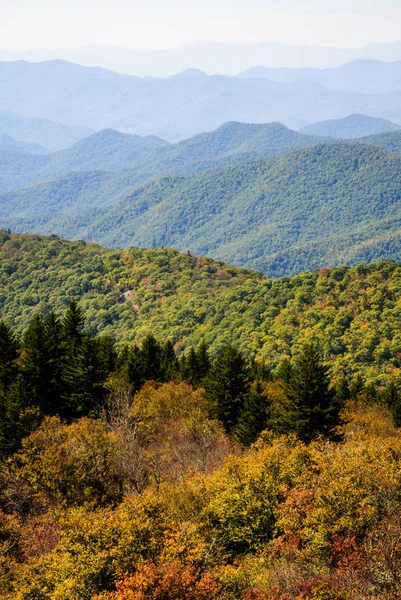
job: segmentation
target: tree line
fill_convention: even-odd
[[[103,335],[93,335],[84,327],[84,314],[73,299],[61,319],[51,312],[44,316],[36,316],[20,339],[8,325],[0,321],[0,452],[4,456],[16,451],[23,437],[30,433],[44,416],[58,416],[67,422],[83,416],[96,416],[106,405],[108,390],[107,381],[112,375],[129,385],[134,395],[147,381],[166,382],[173,380],[185,380],[195,388],[203,388],[209,417],[220,421],[229,435],[243,444],[251,444],[266,427],[277,433],[293,433],[307,443],[317,435],[334,437],[340,421],[340,412],[345,400],[358,394],[364,386],[359,380],[350,387],[345,380],[333,386],[328,368],[323,362],[315,344],[306,344],[299,358],[292,362],[285,359],[274,373],[265,364],[247,360],[235,346],[228,344],[219,355],[212,360],[204,341],[179,358],[170,339],[162,343],[149,333],[140,345],[125,345],[118,351],[113,338]],[[401,421],[401,405],[399,389],[392,381],[382,392],[367,390],[377,400],[385,401],[391,407],[397,426]],[[272,394],[271,389],[280,391]]]

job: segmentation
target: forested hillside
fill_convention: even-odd
[[[50,237],[12,235],[1,233],[0,270],[0,596],[7,600],[392,600],[399,596],[401,447],[400,315],[401,267],[395,263],[339,267],[276,281],[215,261],[167,249],[118,251]]]
[[[47,210],[44,216],[28,207],[38,192],[7,195],[3,197],[4,216],[2,222],[21,231],[32,230],[99,242],[111,246],[170,246],[200,254],[206,254],[239,265],[258,269],[271,276],[291,275],[323,266],[333,266],[340,263],[353,264],[383,259],[396,260],[400,254],[398,236],[401,181],[401,156],[368,146],[357,144],[322,144],[277,158],[244,164],[187,178],[167,177],[138,188],[125,199],[107,207],[98,207],[76,214],[61,215]]]
[[[150,332],[160,339],[170,338],[179,353],[205,340],[213,357],[228,343],[235,343],[249,358],[256,357],[275,367],[286,357],[297,354],[304,339],[311,339],[317,342],[326,360],[333,364],[333,373],[339,378],[343,372],[352,378],[359,374],[365,381],[386,380],[400,367],[401,340],[399,334],[399,319],[401,291],[401,271],[397,263],[381,263],[350,268],[342,267],[322,270],[288,279],[269,280],[260,275],[205,258],[199,258],[170,249],[131,250],[108,250],[97,245],[65,241],[52,237],[10,235],[4,231],[1,248],[1,318],[21,332],[36,314],[47,313],[52,307],[58,315],[65,310],[71,298],[76,298],[85,313],[87,325],[92,333],[101,332],[115,336],[119,343],[141,340]]]

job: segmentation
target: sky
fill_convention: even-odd
[[[15,51],[37,48],[70,48],[94,44],[117,45],[129,48],[141,48],[156,49],[176,47],[199,41],[214,41],[237,44],[248,44],[264,42],[276,42],[345,48],[357,48],[373,42],[381,43],[401,41],[401,0],[188,0],[0,0],[0,48]]]

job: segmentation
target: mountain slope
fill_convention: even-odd
[[[153,136],[144,137],[128,135],[112,130],[102,130],[78,142],[71,147],[35,160],[28,157],[16,157],[15,149],[7,156],[4,150],[2,156],[3,160],[0,164],[0,191],[6,191],[16,189],[42,182],[50,181],[73,172],[90,171],[90,170],[119,171],[134,170],[139,159],[151,154],[154,150],[164,148],[170,144]]]
[[[10,151],[19,153],[24,154],[44,154],[48,151],[44,147],[37,144],[26,142],[22,142],[13,138],[9,135],[0,133],[0,150]]]
[[[300,129],[301,133],[317,136],[347,139],[359,138],[367,136],[397,131],[401,130],[401,126],[384,119],[369,117],[365,115],[357,114],[353,114],[341,119],[337,119],[311,124]]]
[[[401,130],[382,134],[373,135],[357,140],[361,143],[372,145],[393,152],[397,153],[401,153]]]
[[[382,263],[351,268],[341,267],[273,281],[260,275],[205,258],[199,258],[169,249],[131,250],[109,250],[95,245],[64,241],[54,236],[47,238],[29,235],[12,235],[2,232],[0,239],[0,317],[22,330],[35,314],[54,308],[58,313],[63,312],[71,297],[75,297],[83,308],[91,330],[112,334],[121,342],[141,340],[150,330],[161,339],[171,339],[179,352],[204,339],[211,347],[213,355],[231,341],[252,356],[256,355],[274,366],[306,337],[318,342],[336,373],[360,373],[369,381],[380,375],[387,377],[400,367],[399,305],[401,297],[401,267],[394,263]]]
[[[283,262],[271,267],[272,256],[303,244],[319,243],[328,249],[335,235],[356,235],[362,227],[374,229],[381,221],[386,232],[396,231],[401,199],[401,157],[376,148],[357,144],[337,144],[316,146],[269,160],[246,164],[189,178],[170,177],[159,180],[138,189],[125,200],[112,206],[85,212],[80,215],[54,219],[36,230],[98,241],[113,246],[171,246],[197,253],[206,254],[245,266],[257,268],[272,276],[293,274],[310,268],[309,257],[300,253],[296,264]],[[338,254],[333,250],[329,262],[313,263],[313,267],[332,265],[338,261]],[[400,249],[396,247],[391,258],[397,258]],[[380,259],[380,252],[374,259]]]
[[[26,160],[15,157],[15,150],[9,157],[5,156],[0,164],[0,191],[12,190],[64,177],[72,171],[130,171],[138,184],[157,176],[173,174],[187,175],[206,170],[219,168],[240,162],[246,162],[256,158],[278,155],[299,148],[310,146],[322,140],[293,131],[278,123],[262,124],[233,123],[226,123],[214,131],[202,134],[173,145],[153,136],[143,137],[125,134],[112,130],[103,130],[80,141],[70,148],[48,156],[45,160]]]
[[[0,110],[0,134],[8,135],[20,141],[28,143],[38,144],[52,151],[57,151],[72,145],[79,140],[87,136],[92,132],[88,127],[75,127],[69,126],[46,119],[21,117],[16,115],[11,112]]]

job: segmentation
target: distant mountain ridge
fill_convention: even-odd
[[[70,146],[79,140],[89,135],[92,131],[90,128],[69,126],[64,124],[45,119],[19,116],[9,111],[0,110],[0,134],[4,135],[8,135],[17,140],[25,143],[38,144],[51,151],[56,151]]]
[[[275,43],[264,43],[248,45],[239,45],[208,42],[198,42],[178,48],[159,50],[132,50],[116,46],[89,46],[73,49],[35,49],[22,52],[11,52],[0,49],[0,60],[26,60],[36,62],[60,59],[88,66],[99,66],[122,73],[141,76],[165,77],[190,68],[198,69],[208,73],[233,75],[257,65],[274,68],[283,67],[301,68],[305,67],[322,68],[335,67],[356,59],[391,61],[401,60],[401,43],[373,44],[357,49],[339,49],[323,47],[313,47]]]
[[[253,67],[239,74],[239,78],[261,78],[284,83],[306,80],[320,84],[331,90],[373,94],[390,92],[401,89],[401,60],[393,62],[386,62],[378,60],[368,60],[356,59],[337,67],[323,69],[301,68],[297,69],[285,68],[279,68]]]
[[[374,135],[398,131],[401,130],[401,126],[385,119],[376,118],[358,114],[353,114],[344,118],[325,121],[308,125],[298,130],[302,133],[316,136],[349,139],[359,138]]]
[[[401,255],[401,156],[367,145],[343,142],[316,145],[260,161],[245,163],[188,177],[168,176],[135,188],[123,199],[114,175],[114,181],[105,179],[114,195],[112,204],[107,202],[107,194],[99,203],[97,196],[102,188],[101,173],[97,193],[92,185],[92,192],[84,206],[82,193],[72,201],[74,210],[67,211],[61,190],[58,205],[52,205],[57,195],[56,181],[51,189],[34,189],[6,194],[0,197],[0,225],[24,232],[55,233],[72,238],[99,242],[112,247],[135,246],[169,246],[230,261],[234,264],[258,269],[271,276],[290,275],[321,266],[335,265],[339,262],[353,264],[358,260],[398,259]],[[83,173],[81,181],[86,190],[87,182]],[[64,179],[59,186],[68,185]]]
[[[295,149],[313,145],[318,139],[289,129],[280,123],[260,124],[251,124],[232,122],[223,125],[214,131],[201,134],[173,145],[154,136],[143,137],[126,134],[110,129],[100,131],[78,142],[69,148],[44,157],[31,157],[19,156],[11,148],[9,154],[3,152],[0,167],[0,190],[5,191],[25,187],[52,180],[74,171],[129,171],[133,177],[136,172],[137,183],[148,181],[153,177],[175,173],[185,175],[209,169],[214,169],[263,157],[278,155]]]
[[[137,135],[155,135],[169,141],[178,141],[206,131],[210,131],[228,121],[255,123],[279,122],[296,130],[312,122],[344,117],[356,112],[375,117],[385,118],[401,124],[401,89],[379,94],[365,94],[327,89],[321,83],[302,80],[290,82],[276,82],[261,78],[244,78],[196,74],[160,79],[148,77],[142,78],[122,75],[99,68],[85,67],[57,60],[41,63],[13,62],[0,64],[0,110],[35,118],[51,120],[69,127],[97,130],[110,128]],[[9,131],[2,131],[18,139],[32,141]],[[36,141],[47,147],[43,141]]]

